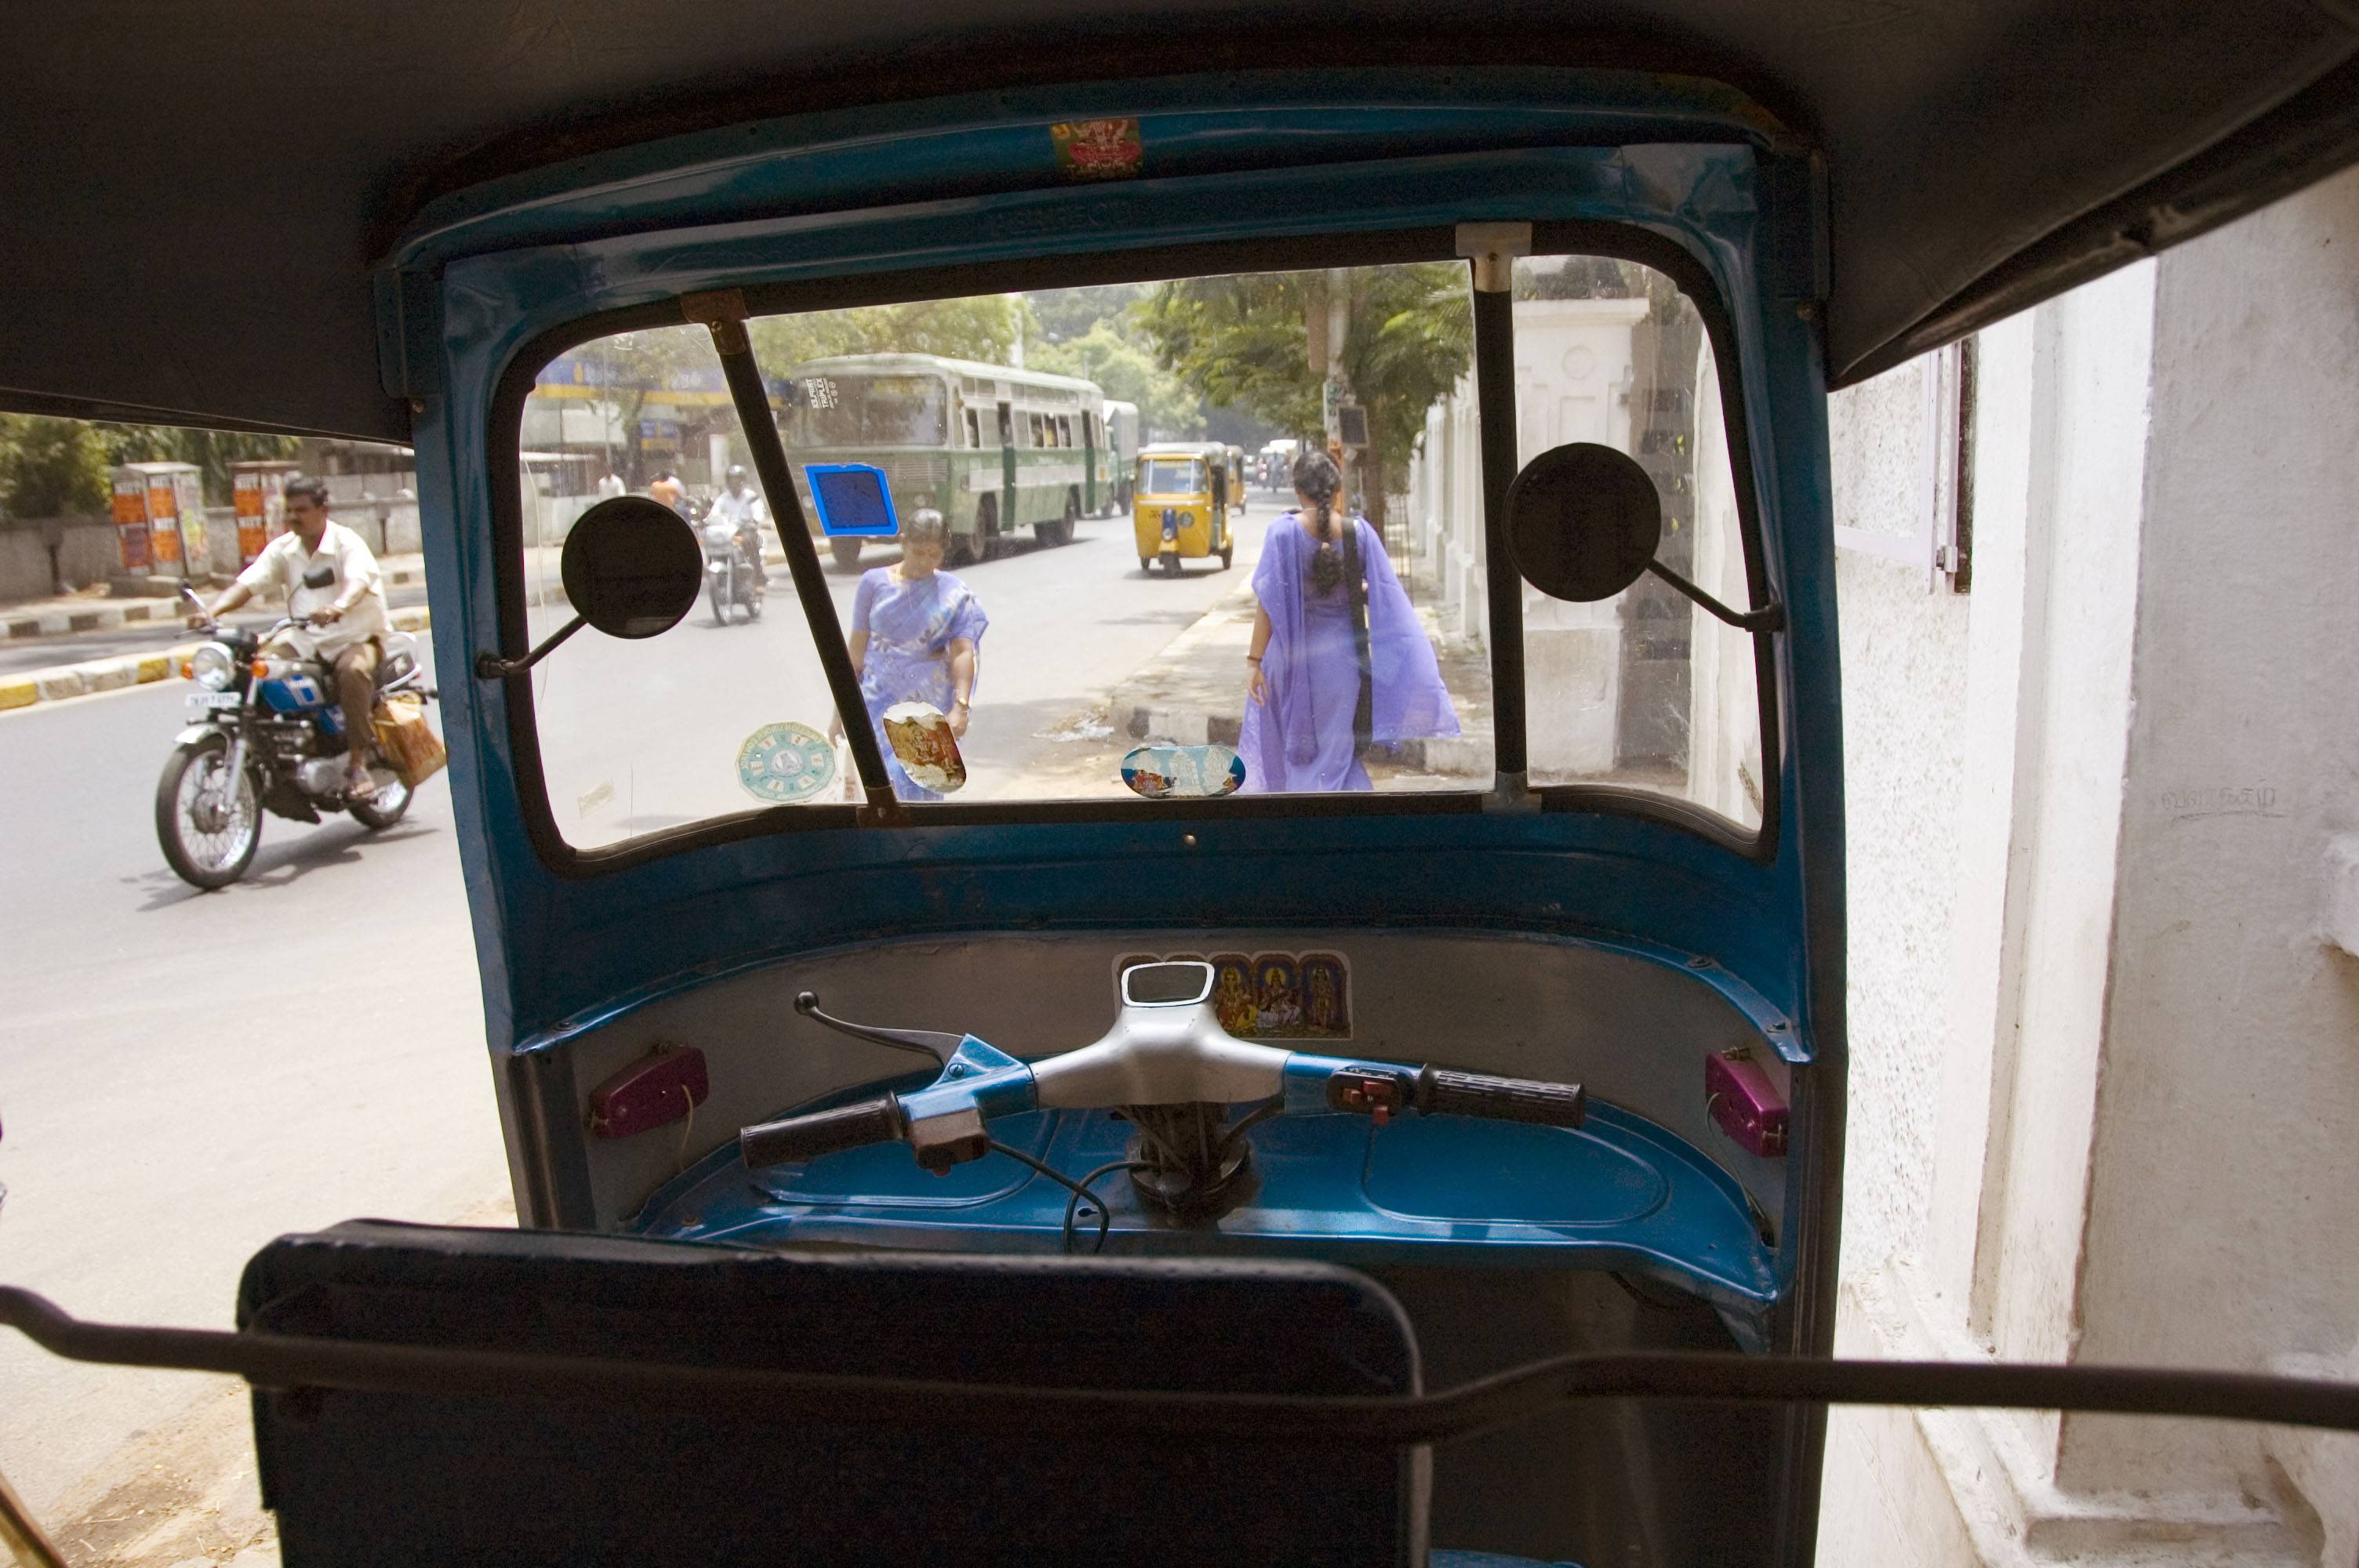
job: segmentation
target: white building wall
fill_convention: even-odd
[[[1980,337],[1971,595],[1927,594],[1924,573],[1848,550],[1840,556],[1849,779],[1852,1098],[1839,1350],[1853,1355],[2072,1358],[2359,1374],[2359,960],[2325,937],[2330,868],[2349,860],[2359,803],[2359,172],[1987,331]],[[2226,1425],[1955,1411],[1838,1411],[1830,1422],[1822,1563],[2352,1563],[2359,1559],[2359,1439]],[[1837,397],[1832,420],[1839,523],[1891,533],[1918,457],[1920,362]]]

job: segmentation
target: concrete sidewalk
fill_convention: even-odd
[[[176,622],[185,618],[181,603],[176,597],[106,598],[102,589],[0,607],[0,640],[25,640]],[[421,556],[416,554],[379,557],[385,588],[423,586],[425,577]],[[220,589],[200,589],[208,597]]]
[[[1241,733],[1255,602],[1250,584],[1241,584],[1116,687],[1109,703],[1108,720],[1118,732],[1141,741],[1235,746]],[[1427,585],[1407,572],[1403,578],[1438,653],[1442,676],[1460,719],[1462,733],[1457,737],[1412,739],[1373,749],[1366,760],[1373,774],[1395,778],[1420,774],[1488,781],[1495,769],[1488,658],[1479,644],[1441,635],[1427,603],[1432,598]]]

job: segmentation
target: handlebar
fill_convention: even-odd
[[[887,1095],[876,1098],[784,1119],[743,1129],[739,1136],[742,1153],[749,1168],[807,1161],[824,1154],[881,1142],[900,1141],[907,1136],[907,1120],[895,1096]]]
[[[1583,1125],[1586,1096],[1581,1085],[1515,1078],[1438,1068],[1351,1061],[1292,1054],[1285,1056],[1286,1111],[1295,1114],[1327,1112],[1368,1115],[1381,1126],[1397,1114],[1452,1115],[1573,1129]],[[748,1168],[807,1161],[829,1153],[889,1141],[912,1141],[920,1163],[936,1171],[986,1152],[983,1123],[988,1115],[1037,1108],[1031,1098],[988,1111],[982,1106],[920,1105],[916,1115],[894,1094],[742,1128],[740,1152]],[[943,1098],[939,1085],[914,1097],[921,1100]]]

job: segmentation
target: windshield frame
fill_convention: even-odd
[[[850,274],[823,279],[745,286],[742,292],[752,318],[972,295],[1332,266],[1462,260],[1453,229],[1350,231],[1100,254],[1068,252],[912,273]],[[1629,223],[1561,220],[1533,222],[1534,254],[1579,254],[1631,261],[1661,272],[1695,303],[1715,352],[1749,594],[1759,604],[1770,589],[1747,416],[1746,357],[1712,273],[1682,243]],[[549,803],[529,684],[518,683],[506,703],[510,755],[525,831],[540,862],[568,880],[603,875],[708,846],[789,832],[859,827],[857,807],[835,803],[756,807],[647,833],[609,846],[578,847],[566,840]],[[1492,792],[1475,789],[1234,796],[1213,798],[902,802],[912,825],[951,827],[1356,816],[1438,817],[1483,815]],[[683,324],[675,297],[575,318],[524,340],[499,375],[485,425],[495,584],[503,636],[522,646],[526,617],[519,478],[522,411],[541,367],[560,354],[615,332]],[[1764,779],[1761,822],[1755,831],[1676,796],[1614,784],[1546,784],[1529,791],[1539,810],[1661,821],[1756,865],[1774,863],[1781,838],[1784,754],[1778,711],[1777,632],[1753,635]],[[1504,661],[1524,680],[1521,647]]]

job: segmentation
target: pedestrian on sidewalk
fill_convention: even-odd
[[[1306,449],[1291,469],[1299,507],[1270,524],[1252,584],[1257,603],[1247,663],[1247,699],[1238,750],[1246,768],[1243,793],[1322,792],[1373,789],[1362,756],[1373,743],[1458,735],[1460,727],[1433,649],[1373,525],[1338,507],[1341,470],[1328,453]]]
[[[299,476],[288,479],[283,492],[288,532],[273,539],[206,611],[190,616],[190,625],[201,629],[247,602],[258,591],[278,593],[297,624],[280,631],[271,646],[305,660],[316,659],[332,665],[349,745],[345,784],[350,797],[363,800],[378,789],[364,765],[381,651],[378,639],[389,625],[377,561],[357,533],[330,518],[328,488],[322,480]]]
[[[946,714],[953,736],[964,737],[979,669],[979,644],[989,620],[971,589],[958,578],[940,570],[948,535],[941,513],[926,507],[914,512],[901,530],[902,558],[893,566],[864,572],[855,592],[847,643],[868,717],[900,799],[939,800],[942,795],[915,784],[905,773],[882,729],[885,710],[904,701],[929,704]]]

